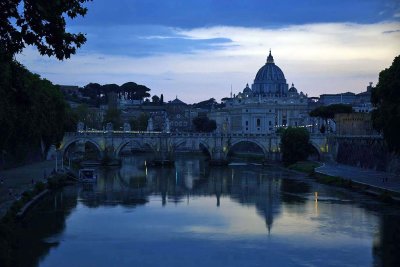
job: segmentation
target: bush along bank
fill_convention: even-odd
[[[3,267],[16,266],[14,261],[19,247],[19,243],[23,241],[18,233],[18,227],[19,221],[31,207],[33,207],[37,202],[41,198],[49,192],[60,188],[71,183],[71,179],[65,174],[56,173],[48,178],[47,183],[37,182],[33,188],[24,192],[19,199],[14,202],[0,221],[0,266]]]
[[[315,169],[322,165],[316,162],[303,161],[305,162],[298,162],[287,167],[290,169],[297,171],[308,174],[309,177],[322,184],[330,185],[348,189],[354,191],[361,192],[376,197],[377,199],[386,203],[392,203],[399,202],[399,200],[393,196],[391,192],[365,184],[354,181],[350,179],[346,179],[342,177],[338,176],[332,176],[320,173],[315,171]]]

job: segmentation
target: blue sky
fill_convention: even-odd
[[[294,82],[299,90],[314,96],[324,93],[352,91],[361,92],[370,81],[377,82],[379,71],[390,65],[394,57],[400,54],[400,3],[395,0],[347,0],[327,1],[307,0],[303,1],[283,0],[279,1],[225,0],[163,0],[119,0],[113,1],[95,0],[87,4],[89,10],[86,16],[68,22],[69,31],[82,31],[87,34],[88,41],[70,60],[62,61],[39,56],[34,48],[28,48],[17,58],[30,69],[55,83],[64,84],[84,85],[90,82],[121,84],[128,81],[138,82],[152,88],[152,94],[163,94],[167,100],[176,96],[190,103],[214,97],[218,100],[229,94],[231,86],[236,93],[244,88],[246,83],[251,84],[258,69],[264,64],[269,49],[271,48],[277,65],[284,71],[288,83]]]

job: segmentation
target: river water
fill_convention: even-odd
[[[175,168],[146,168],[144,155],[124,158],[122,168],[98,169],[99,178],[96,184],[91,186],[70,186],[48,197],[33,210],[24,221],[22,233],[25,239],[19,260],[20,266],[60,267],[145,266],[366,266],[399,266],[400,216],[398,207],[380,203],[367,196],[315,183],[306,177],[286,171],[275,166],[264,167],[252,164],[210,168],[202,157],[187,156],[177,159]]]

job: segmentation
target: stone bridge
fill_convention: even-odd
[[[280,139],[279,135],[273,134],[249,134],[233,133],[229,134],[215,133],[177,133],[155,132],[119,131],[80,131],[65,133],[63,140],[59,149],[64,157],[70,146],[74,144],[78,145],[79,150],[84,151],[85,143],[90,143],[96,147],[101,157],[107,156],[113,158],[119,158],[124,147],[129,146],[142,150],[153,151],[155,155],[158,159],[166,159],[172,156],[178,151],[191,151],[195,152],[202,151],[206,151],[212,160],[227,160],[229,152],[238,144],[244,142],[252,143],[258,146],[262,150],[266,160],[275,160],[280,159]],[[329,151],[330,146],[326,135],[317,134],[309,136],[311,143],[320,157],[325,157]]]

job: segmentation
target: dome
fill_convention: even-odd
[[[270,49],[265,65],[260,68],[257,73],[252,86],[252,90],[253,94],[258,95],[264,96],[283,97],[287,96],[288,91],[288,87],[283,71],[274,63],[274,59],[272,55]]]
[[[274,62],[273,56],[271,55],[271,51],[270,51],[266,64],[262,67],[259,70],[256,75],[254,82],[276,81],[280,81],[285,80],[285,77],[283,72]]]
[[[297,93],[297,89],[295,88],[293,82],[292,85],[289,89],[289,92],[292,93]]]
[[[245,89],[244,87],[243,92],[245,94],[250,94],[252,92],[250,87],[249,86],[247,82]]]

